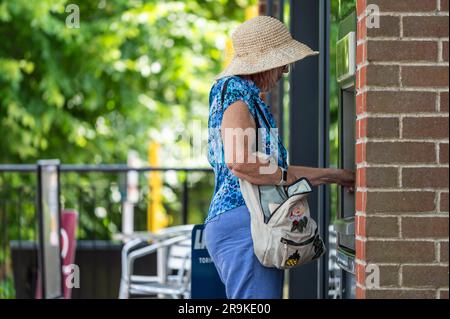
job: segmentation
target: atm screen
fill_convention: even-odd
[[[342,110],[341,121],[341,128],[342,138],[340,142],[342,147],[341,152],[341,168],[355,170],[355,126],[356,118],[355,97],[353,89],[348,89],[346,90],[342,90],[341,99]],[[342,189],[341,218],[352,217],[355,213],[355,204],[354,193],[350,193]]]

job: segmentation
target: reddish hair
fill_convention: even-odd
[[[240,75],[242,78],[251,80],[260,88],[262,92],[266,92],[271,90],[274,87],[285,71],[286,66],[282,66],[268,70],[257,73],[246,75]]]

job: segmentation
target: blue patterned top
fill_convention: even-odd
[[[224,152],[220,128],[224,112],[230,105],[239,100],[247,104],[250,112],[253,117],[257,116],[257,122],[264,129],[259,132],[261,141],[259,145],[265,145],[265,153],[274,156],[278,159],[278,165],[287,169],[287,152],[277,135],[276,124],[269,108],[259,96],[260,91],[253,81],[236,76],[220,78],[213,86],[210,92],[209,101],[210,106],[208,124],[208,160],[214,171],[215,175],[215,187],[207,218],[206,217],[205,224],[214,217],[225,212],[245,204],[240,188],[238,178],[231,173],[224,160]],[[227,79],[229,79],[226,90],[223,95],[223,105],[221,100],[222,96],[222,89]],[[258,103],[260,111],[257,110],[256,102]],[[260,112],[264,112],[265,120],[263,117]],[[268,123],[271,127],[266,127]]]

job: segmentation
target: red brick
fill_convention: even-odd
[[[357,15],[358,17],[364,14],[365,16],[366,12],[366,0],[357,0],[356,3],[356,9]]]
[[[367,93],[367,112],[376,113],[404,113],[411,112],[409,113],[426,112],[434,112],[436,103],[436,94],[432,92],[410,92],[372,91]],[[357,102],[358,104],[358,97]]]
[[[399,163],[435,163],[436,161],[435,147],[434,143],[420,142],[367,142],[365,148],[365,156],[368,163],[390,164]]]
[[[404,86],[417,87],[449,87],[449,70],[448,66],[404,66],[401,71],[402,77],[402,82]]]
[[[444,164],[448,164],[449,162],[449,144],[447,143],[440,143],[439,146],[439,163]]]
[[[390,65],[386,66],[380,65],[374,65],[372,64],[367,67],[367,85],[372,86],[383,86],[385,87],[390,86],[394,86],[396,87],[400,85],[400,70],[399,66],[394,66]]]
[[[363,192],[357,191],[355,197],[355,203],[356,211],[364,211],[366,210],[367,192]]]
[[[441,93],[440,94],[440,111],[448,113],[449,111],[449,93],[447,92],[443,92]]]
[[[444,16],[407,16],[403,18],[403,37],[449,37],[449,30],[448,32],[449,25],[449,18]]]
[[[412,241],[392,240],[374,241],[370,240],[365,243],[366,249],[366,263],[420,263],[435,262],[435,251],[434,242],[424,241]]]
[[[380,23],[379,28],[367,28],[367,35],[370,37],[399,37],[400,35],[400,17],[390,16],[379,16],[380,20],[379,19]]]
[[[365,40],[367,36],[366,19],[367,18],[362,18],[361,20],[357,22],[357,41],[364,40]]]
[[[366,233],[367,237],[374,237],[395,238],[399,238],[399,232],[398,219],[395,217],[375,217],[371,216],[366,218]]]
[[[356,120],[356,129],[355,136],[357,140],[361,138],[363,138],[367,136],[367,129],[366,131],[367,125],[367,118],[363,118],[363,119]]]
[[[449,42],[447,41],[443,41],[442,48],[442,57],[443,61],[444,61],[448,62],[449,60]]]
[[[367,4],[375,4],[380,7],[380,11],[385,12],[428,12],[436,10],[436,0],[404,0],[400,1],[386,0],[369,0]]]
[[[369,289],[365,291],[365,298],[368,299],[434,299],[436,296],[436,290],[426,289],[417,290],[409,289],[411,290],[406,290],[399,288],[401,289],[385,289],[381,290],[373,289]]]
[[[366,86],[366,73],[367,67],[365,66],[363,67],[357,71],[356,78],[357,79],[356,84],[356,89],[358,90]]]
[[[355,216],[356,232],[356,236],[360,236],[365,237],[366,235],[366,218],[363,216]]]
[[[449,221],[448,217],[439,217],[402,217],[401,221],[402,227],[402,234],[404,238],[431,238],[435,239],[440,238],[448,238],[449,234]]]
[[[356,61],[357,65],[363,64],[366,60],[366,54],[365,56],[366,48],[366,43],[362,43],[362,44],[357,45]]]
[[[364,92],[364,93],[356,95],[356,115],[360,115],[366,112],[366,109],[367,93]]]
[[[445,242],[440,242],[440,257],[439,261],[448,263],[449,259],[449,242],[447,241]]]
[[[449,193],[447,192],[445,193],[441,193],[440,198],[440,211],[443,212],[449,212]]]
[[[363,299],[367,298],[365,296],[365,289],[358,286],[356,287],[355,298],[358,299]]]
[[[356,282],[363,286],[365,286],[365,281],[366,275],[365,270],[365,266],[361,264],[356,264],[355,271],[356,278]]]
[[[448,117],[432,117],[410,118],[407,117],[403,119],[403,138],[422,138],[426,139],[431,138],[441,139],[445,138],[449,136],[449,121]]]
[[[405,265],[402,270],[403,286],[408,287],[426,288],[449,287],[449,271],[448,266],[437,266],[439,265],[427,266]]]
[[[435,193],[430,191],[403,191],[401,192],[369,192],[367,195],[366,210],[366,214],[370,215],[374,214],[393,213],[400,213],[404,212],[413,213],[428,212],[435,211]]]
[[[437,61],[438,46],[436,41],[400,41],[396,40],[392,41],[387,40],[379,41],[369,40],[367,50],[368,61]]]
[[[374,138],[395,138],[399,137],[399,118],[367,118],[367,137]]]
[[[365,242],[361,240],[356,239],[355,242],[355,244],[356,258],[360,260],[364,260],[366,259],[365,250]]]
[[[356,171],[356,187],[366,187],[366,168],[358,168]]]
[[[356,163],[361,163],[366,161],[366,143],[357,143],[356,146],[355,153],[356,151],[355,158]]]
[[[370,188],[381,188],[398,187],[398,169],[389,167],[367,167],[366,170],[366,186]]]
[[[448,167],[442,168],[434,168],[429,167],[425,168],[404,168],[402,172],[402,186],[405,188],[444,188],[448,187],[449,183],[449,171]]]

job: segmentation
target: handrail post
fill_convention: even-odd
[[[187,171],[185,171],[183,185],[183,190],[182,209],[182,224],[188,224],[188,203],[189,205],[188,196],[188,176]]]

